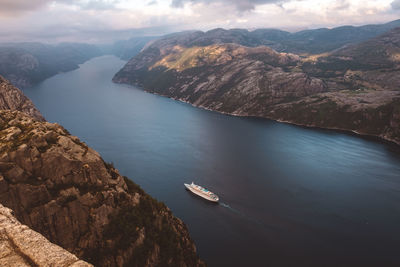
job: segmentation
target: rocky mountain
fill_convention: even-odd
[[[202,47],[185,48],[181,46],[168,47],[159,51],[160,57],[150,57],[146,51],[134,58],[114,77],[114,81],[131,84],[137,84],[152,92],[168,96],[192,103],[197,106],[204,107],[223,112],[236,114],[258,110],[268,104],[275,104],[291,98],[304,96],[326,91],[326,86],[322,80],[311,77],[304,73],[287,72],[284,68],[295,68],[300,60],[298,56],[291,54],[281,54],[267,47],[250,48],[234,44],[221,44]],[[242,108],[240,113],[238,107]]]
[[[27,114],[40,121],[44,121],[44,119],[40,112],[36,108],[33,104],[30,99],[29,99],[17,88],[12,85],[8,80],[4,79],[4,77],[0,76],[0,110],[16,110],[21,111]]]
[[[79,140],[60,125],[43,121],[42,117],[35,118],[13,108],[22,106],[15,102],[11,110],[0,110],[0,203],[13,210],[16,218],[22,223],[41,234],[47,239],[95,266],[203,266],[196,253],[196,249],[184,223],[173,215],[167,207],[144,192],[141,188],[126,177],[121,176],[112,164],[105,163],[98,153]],[[4,246],[14,245],[12,237],[8,232],[4,233],[2,228],[0,235],[6,235],[7,240],[2,240]],[[21,244],[24,249],[36,243]],[[13,90],[8,82],[5,82],[9,90]],[[23,258],[31,264],[30,257]],[[65,266],[63,265],[51,265],[49,260],[48,266]],[[27,231],[27,238],[31,232]]]
[[[400,20],[396,20],[385,24],[367,25],[357,27],[351,26],[343,26],[330,29],[325,28],[313,30],[307,30],[293,33],[286,37],[279,35],[276,37],[269,37],[270,35],[269,30],[256,30],[254,34],[263,36],[268,39],[277,43],[277,44],[273,47],[279,51],[296,53],[317,54],[329,52],[349,44],[356,44],[378,36],[395,28],[400,26]]]
[[[46,266],[91,267],[92,265],[80,260],[74,255],[60,247],[52,243],[38,233],[23,225],[13,216],[12,210],[9,209],[0,204],[0,266],[9,267],[16,266],[23,267]]]
[[[58,73],[63,72],[70,71],[77,68],[81,64],[91,58],[101,55],[100,49],[96,46],[87,44],[63,43],[56,45],[49,45],[38,43],[4,43],[0,45],[0,74],[9,80],[15,85],[22,88],[29,87],[46,79]]]
[[[244,29],[233,29],[227,30],[219,28],[205,32],[199,31],[193,31],[171,34],[166,36],[152,45],[152,47],[163,48],[171,45],[178,44],[185,47],[206,46],[216,44],[233,43],[249,47],[267,46],[279,52],[283,52],[301,54],[319,54],[335,50],[349,44],[359,43],[378,36],[390,30],[400,26],[400,19],[386,24],[368,25],[358,27],[350,26],[344,26],[330,29],[324,28],[320,29],[308,30],[292,33],[275,29],[258,29],[253,31],[249,31]]]
[[[399,117],[400,79],[399,64],[399,45],[400,28],[396,28],[388,33],[365,42],[348,46],[329,53],[307,56],[303,56],[287,53],[280,53],[264,46],[252,47],[229,43],[224,43],[223,36],[216,38],[213,44],[197,42],[202,35],[199,31],[175,35],[156,41],[127,63],[114,77],[114,82],[138,85],[148,91],[188,102],[196,106],[234,115],[263,117],[305,125],[346,130],[378,136],[400,144]]]

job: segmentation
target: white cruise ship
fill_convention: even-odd
[[[219,201],[219,197],[215,194],[208,190],[200,186],[193,183],[189,184],[184,183],[185,187],[193,193],[208,200],[213,202],[217,202]]]

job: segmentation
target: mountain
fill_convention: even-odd
[[[330,29],[320,29],[303,31],[294,33],[273,29],[260,29],[253,31],[238,29],[225,30],[221,29],[216,29],[205,32],[198,31],[181,33],[168,35],[157,42],[162,48],[166,45],[178,44],[186,47],[201,46],[208,46],[213,44],[234,43],[249,47],[268,46],[279,52],[303,54],[320,54],[340,48],[345,45],[358,43],[377,36],[389,30],[400,26],[400,19],[389,23],[377,25],[368,25],[359,27],[347,26]],[[65,43],[54,45],[49,45],[38,43],[6,43],[0,44],[0,74],[20,88],[30,87],[58,73],[69,71],[78,68],[78,65],[94,57],[106,54],[113,54],[126,61],[137,55],[147,45],[155,41],[158,37],[152,36],[136,37],[126,40],[120,40],[111,45],[97,45],[70,43]]]
[[[294,33],[289,36],[289,38],[284,38],[270,39],[282,44],[282,48],[277,50],[287,52],[298,53],[319,54],[335,50],[349,44],[354,44],[362,42],[380,35],[397,27],[400,27],[400,20],[396,20],[385,24],[371,25],[367,25],[358,27],[350,26],[345,26],[329,29],[325,28],[314,30],[307,30]]]
[[[207,46],[215,44],[233,43],[249,47],[267,46],[279,52],[283,52],[301,54],[319,54],[335,50],[349,44],[353,44],[362,42],[380,35],[390,30],[400,26],[400,19],[386,24],[372,25],[367,25],[358,27],[350,26],[345,26],[329,29],[325,28],[319,29],[302,31],[293,33],[275,29],[258,29],[253,31],[249,31],[244,29],[233,29],[227,30],[220,28],[214,29],[206,32],[198,31],[193,31],[171,34],[164,37],[157,41],[158,48],[164,48],[167,46],[177,44],[187,47],[200,46]]]
[[[360,133],[378,136],[400,144],[400,28],[396,28],[383,35],[360,44],[352,45],[336,51],[329,55],[305,62],[302,66],[303,71],[309,75],[324,80],[329,86],[330,92],[309,97],[297,101],[276,106],[267,116],[279,120],[293,122],[305,125],[351,130]]]
[[[280,53],[264,46],[252,47],[229,43],[223,43],[224,35],[216,34],[216,38],[205,42],[201,32],[192,32],[174,35],[156,41],[127,63],[113,78],[113,82],[138,85],[149,91],[193,104],[192,105],[225,113],[243,116],[256,116],[310,126],[347,130],[369,135],[379,136],[400,144],[399,120],[400,116],[399,104],[400,92],[398,85],[400,80],[399,63],[399,45],[400,27],[385,34],[359,44],[355,44],[320,55],[300,56],[289,53]]]
[[[275,104],[288,99],[326,91],[326,85],[319,79],[313,78],[304,73],[287,71],[284,69],[294,69],[300,60],[298,56],[290,54],[281,54],[267,47],[250,48],[234,44],[221,44],[202,47],[185,48],[180,46],[169,47],[160,51],[160,57],[150,57],[150,53],[154,50],[146,51],[129,61],[123,69],[115,75],[114,82],[137,84],[152,92],[173,97],[192,103],[197,106],[209,108],[222,112],[237,114],[245,112],[256,112],[267,104]]]
[[[0,45],[0,74],[9,80],[15,85],[22,88],[29,87],[42,81],[58,73],[63,72],[70,71],[77,68],[81,64],[91,58],[98,56],[102,53],[98,47],[94,45],[71,43],[63,43],[55,45],[49,45],[38,43],[4,43]]]
[[[0,204],[12,210],[18,220],[43,236],[53,243],[58,245],[80,258],[97,266],[203,266],[204,264],[197,256],[195,246],[184,223],[173,215],[168,207],[154,199],[128,178],[120,175],[113,165],[105,162],[99,154],[58,124],[46,122],[41,117],[35,118],[14,108],[23,106],[24,98],[20,104],[16,97],[9,110],[0,110]],[[9,90],[17,91],[7,81],[3,81]],[[25,243],[25,247],[39,245],[39,243]],[[37,249],[41,251],[41,247],[32,247],[30,251]],[[24,241],[28,242],[30,236],[26,236]],[[50,260],[45,266],[51,266]]]

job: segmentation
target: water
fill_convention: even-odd
[[[111,83],[111,77],[124,65],[122,61],[110,55],[90,60],[74,71],[57,75],[25,91],[49,121],[58,122],[102,154],[104,159],[115,164],[122,174],[131,178],[153,196],[164,202],[187,224],[201,257],[211,266],[400,266],[400,149],[392,145],[338,132],[308,129],[266,120],[233,117],[195,108],[183,103],[144,92],[137,88]],[[219,195],[221,204],[213,204],[193,195],[184,189],[183,183],[192,181],[202,185]]]

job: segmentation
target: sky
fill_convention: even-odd
[[[65,41],[97,43],[110,42],[119,39],[126,39],[137,36],[152,36],[187,30],[209,30],[215,28],[245,28],[250,30],[257,28],[276,28],[291,31],[324,27],[330,28],[345,25],[360,25],[382,23],[400,19],[400,0],[230,0],[144,0],[140,1],[124,0],[0,0],[0,41],[39,41],[52,43]]]

